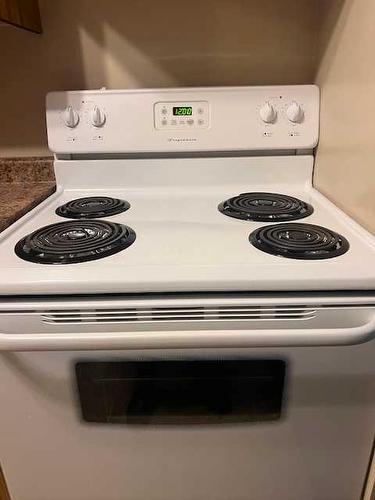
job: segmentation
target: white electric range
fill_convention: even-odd
[[[374,435],[375,343],[375,239],[312,187],[314,156],[319,127],[319,92],[315,86],[263,87],[61,92],[47,96],[47,126],[50,149],[54,152],[57,192],[0,235],[0,377],[0,398],[4,403],[0,424],[4,432],[0,458],[14,500],[216,499],[251,500],[286,499],[359,499],[364,484]]]

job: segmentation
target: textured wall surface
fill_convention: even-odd
[[[0,26],[0,111],[1,117],[0,156],[38,155],[47,154],[44,117],[44,96],[49,90],[90,89],[105,86],[109,88],[125,88],[169,86],[283,84],[312,83],[316,68],[316,37],[322,11],[317,0],[192,0],[185,2],[170,0],[128,0],[123,2],[116,0],[39,0],[44,33],[37,35],[5,26]]]

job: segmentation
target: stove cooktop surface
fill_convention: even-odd
[[[175,161],[166,166],[164,160],[143,160],[113,160],[113,176],[122,189],[104,185],[104,180],[108,175],[108,162],[95,162],[97,170],[93,176],[91,163],[82,161],[61,162],[61,171],[57,167],[58,179],[63,170],[80,167],[79,184],[87,183],[87,189],[67,184],[42,204],[0,235],[0,294],[184,292],[217,291],[367,290],[375,288],[375,245],[372,237],[312,187],[307,180],[311,174],[312,157],[272,158],[189,159],[179,161],[189,166],[175,175]],[[227,200],[237,193],[262,193],[259,199],[268,201],[264,193],[278,194],[300,200],[310,213],[300,222],[245,220],[223,215],[217,207],[221,200]],[[113,198],[127,201],[130,207],[125,211],[103,218],[63,221],[55,210],[76,200],[92,198],[97,199]],[[27,246],[42,234],[41,245],[48,244],[47,258],[53,261],[57,258],[50,251],[55,238],[63,245],[68,244],[67,265],[40,265],[40,250]],[[119,244],[106,246],[104,239],[87,224],[102,226],[120,229]],[[80,253],[71,252],[71,246],[89,252],[90,260],[82,262]],[[85,244],[98,239],[98,248],[86,249]],[[280,172],[280,163],[286,167],[275,183],[275,171]],[[104,188],[98,189],[90,184],[90,177]],[[29,252],[27,261],[18,256],[24,251]],[[137,184],[134,179],[142,178],[142,184]],[[276,237],[278,249],[273,248]]]

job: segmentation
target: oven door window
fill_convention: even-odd
[[[281,415],[285,374],[285,360],[258,360],[182,361],[102,361],[78,362],[75,366],[82,417],[84,421],[93,423],[150,425],[159,424],[213,424],[278,420]]]

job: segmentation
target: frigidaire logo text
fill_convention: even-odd
[[[168,142],[195,142],[198,140],[195,138],[178,138],[170,137],[172,138],[168,138]]]

